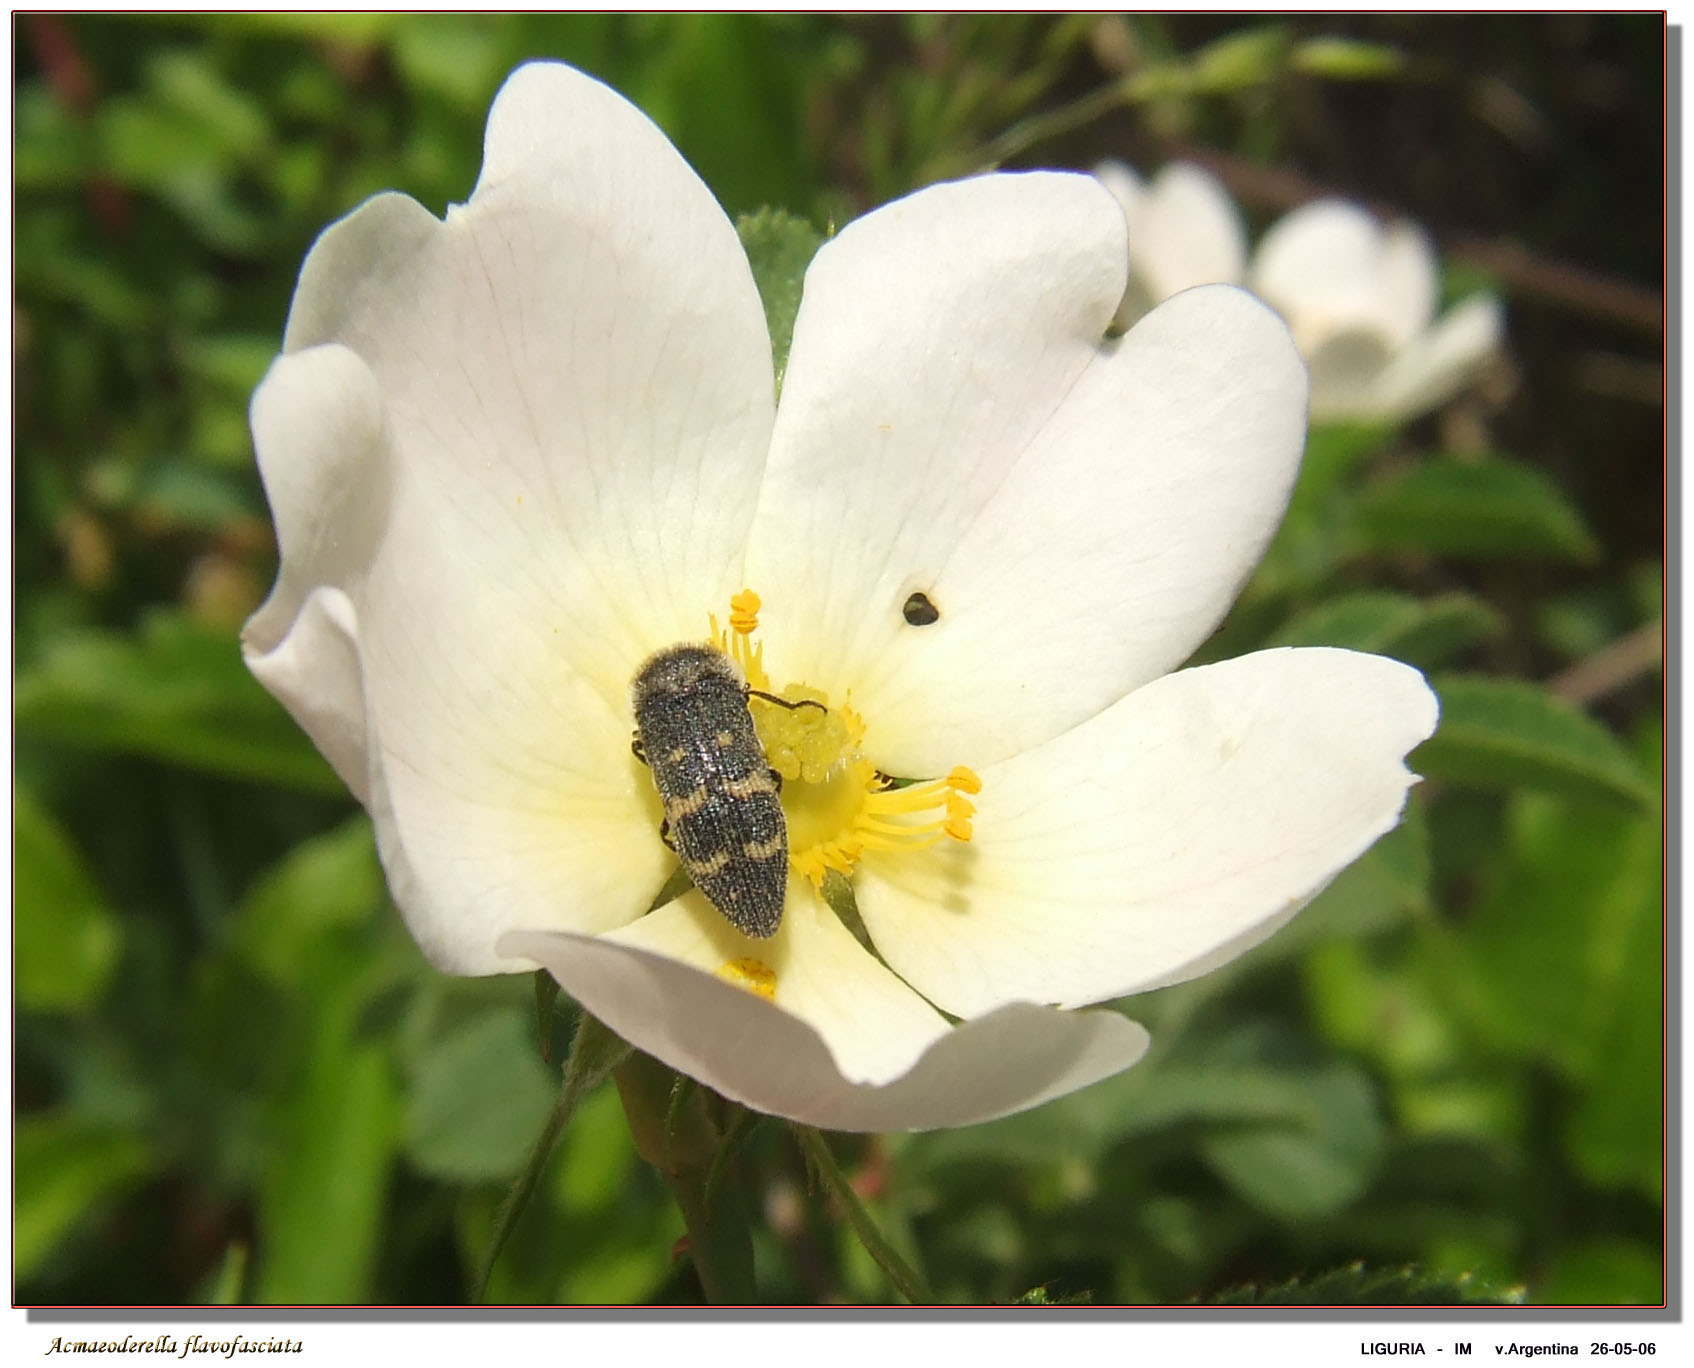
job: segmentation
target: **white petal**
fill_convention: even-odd
[[[1255,253],[1250,278],[1251,289],[1285,316],[1303,355],[1311,356],[1334,334],[1350,330],[1375,331],[1393,340],[1400,335],[1400,325],[1390,301],[1389,277],[1384,266],[1384,231],[1374,217],[1360,205],[1346,200],[1318,200],[1295,209],[1267,230]]]
[[[388,522],[389,471],[381,405],[372,375],[357,356],[343,348],[327,345],[277,359],[254,394],[250,416],[261,474],[276,524],[281,566],[273,592],[242,630],[243,654],[254,674],[283,702],[357,796],[366,795],[364,710],[353,605],[344,592],[359,578]]]
[[[244,660],[257,679],[283,704],[361,803],[368,800],[366,728],[355,611],[343,591],[332,587],[319,587],[308,594],[278,639],[249,635],[243,641]]]
[[[1379,330],[1354,328],[1330,333],[1307,357],[1310,380],[1310,411],[1314,421],[1382,419],[1381,379],[1394,356],[1384,336]]]
[[[630,722],[572,671],[569,637],[546,594],[524,595],[481,558],[482,546],[443,525],[433,505],[418,506],[413,485],[392,479],[391,453],[374,383],[362,360],[342,346],[324,344],[278,359],[255,396],[251,415],[261,466],[278,527],[282,564],[277,587],[244,631],[243,652],[255,675],[285,704],[371,813],[394,896],[418,942],[439,966],[459,973],[509,970],[492,946],[509,924],[599,930],[636,917],[662,879],[669,860],[657,838],[658,808],[650,778],[629,753]]]
[[[1432,328],[1399,352],[1377,377],[1370,400],[1377,415],[1397,420],[1414,418],[1443,404],[1471,383],[1500,347],[1504,329],[1503,309],[1498,298],[1479,294],[1456,305]]]
[[[1382,235],[1381,262],[1384,313],[1390,345],[1397,349],[1423,334],[1434,317],[1439,295],[1439,265],[1433,245],[1421,228],[1409,221],[1402,220],[1390,226]]]
[[[1244,950],[1303,904],[1398,820],[1412,777],[1402,757],[1435,727],[1437,701],[1415,669],[1381,657],[1328,649],[1279,649],[1167,676],[1044,747],[985,770],[973,841],[912,856],[866,859],[856,883],[860,911],[878,950],[894,970],[948,1012],[971,1017],[1008,1001],[1091,1002],[1182,979],[1215,966],[1222,949]]]
[[[773,677],[846,690],[869,724],[868,752],[889,772],[919,776],[1004,757],[1052,736],[1183,660],[1220,619],[1280,519],[1303,443],[1306,374],[1279,319],[1242,290],[1207,286],[1172,298],[1115,343],[1098,342],[1120,280],[1100,259],[1123,250],[1114,205],[1091,178],[993,177],[930,189],[855,223],[821,251],[809,272],[749,565],[749,582],[766,597],[765,638]],[[934,625],[909,626],[901,607],[918,590],[941,611]]]
[[[325,233],[304,265],[281,361],[255,400],[254,426],[284,545],[278,588],[248,631],[248,653],[372,810],[389,879],[414,935],[438,966],[465,974],[511,969],[494,942],[512,925],[599,931],[637,917],[668,867],[651,778],[630,756],[629,680],[652,649],[705,634],[707,618],[741,582],[741,557],[773,413],[771,361],[761,307],[732,225],[661,133],[623,98],[571,69],[538,63],[513,74],[491,112],[484,172],[473,200],[440,222],[402,195],[379,196]],[[301,635],[287,638],[300,605],[326,583],[343,588],[356,628],[356,669],[339,618],[301,617]],[[364,700],[364,780],[353,780],[359,745],[354,695]],[[314,660],[334,666],[314,686]]]
[[[665,955],[713,975],[725,964],[743,958],[756,959],[776,973],[776,1004],[810,1024],[827,1043],[841,1075],[856,1083],[882,1084],[908,1071],[919,1056],[949,1029],[946,1019],[865,950],[803,880],[792,879],[780,929],[767,941],[745,937],[697,892],[683,896],[605,938]]]
[[[909,1071],[878,1085],[844,1078],[822,1036],[801,1018],[719,978],[662,955],[603,939],[518,931],[503,938],[501,950],[544,965],[584,1008],[637,1048],[754,1109],[837,1131],[921,1130],[970,1124],[1016,1112],[1088,1085],[1134,1064],[1147,1049],[1143,1028],[1112,1012],[1065,1013],[1021,1004],[945,1032],[916,1061]]]
[[[732,224],[657,127],[617,93],[568,67],[537,62],[512,74],[490,113],[483,173],[472,199],[439,222],[403,196],[380,196],[325,232],[305,264],[287,330],[290,351],[331,339],[355,350],[372,369],[386,407],[398,480],[408,484],[407,514],[427,521],[433,535],[475,543],[485,575],[522,584],[574,630],[577,665],[617,707],[635,666],[656,647],[705,634],[706,619],[740,584],[741,558],[773,415],[773,374],[761,305]]]
[[[1140,224],[1131,221],[1129,247],[1132,272],[1144,275],[1155,298],[1161,300],[1190,287],[1210,283],[1236,283],[1244,276],[1246,261],[1246,233],[1238,210],[1219,179],[1199,165],[1176,161],[1164,167],[1152,182]]]

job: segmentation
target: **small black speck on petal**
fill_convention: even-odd
[[[940,612],[926,594],[920,591],[911,594],[904,603],[902,610],[903,617],[908,624],[914,626],[928,626],[939,620]]]

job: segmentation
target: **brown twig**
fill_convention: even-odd
[[[1663,665],[1663,621],[1660,617],[1617,639],[1548,680],[1547,687],[1553,694],[1580,705],[1588,705]]]
[[[1570,312],[1612,322],[1655,336],[1662,335],[1664,312],[1662,294],[1573,263],[1539,254],[1516,242],[1462,234],[1445,239],[1442,247],[1452,258],[1491,273],[1513,294],[1543,299]],[[1340,195],[1336,190],[1286,168],[1262,167],[1204,146],[1182,145],[1172,148],[1172,155],[1196,161],[1214,172],[1238,200],[1279,213],[1316,198]],[[1385,218],[1396,217],[1399,211],[1384,203],[1364,201],[1370,209]]]

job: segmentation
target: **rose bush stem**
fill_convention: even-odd
[[[813,1128],[795,1125],[792,1130],[812,1172],[821,1180],[829,1194],[839,1202],[854,1233],[900,1294],[915,1305],[935,1305],[936,1298],[920,1274],[905,1261],[887,1240],[841,1170],[825,1137]]]
[[[720,1150],[731,1138],[728,1128],[719,1125],[711,1111],[716,1095],[696,1085],[679,1097],[677,1074],[645,1055],[634,1052],[613,1072],[638,1154],[659,1171],[676,1200],[687,1227],[688,1248],[707,1301],[714,1304],[758,1305],[747,1204],[732,1164],[726,1167],[715,1164]]]

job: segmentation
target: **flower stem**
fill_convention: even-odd
[[[967,170],[993,170],[1037,143],[1073,131],[1120,107],[1136,103],[1142,97],[1142,87],[1134,77],[1119,79],[1084,95],[1068,104],[1030,115],[968,154],[946,160],[927,169],[955,176]]]
[[[564,1069],[559,1094],[542,1130],[532,1146],[524,1166],[497,1213],[490,1242],[477,1273],[470,1298],[472,1305],[483,1302],[494,1264],[513,1228],[530,1200],[558,1140],[582,1099],[631,1053],[631,1047],[586,1012],[582,1013]]]
[[[841,1205],[851,1227],[865,1249],[882,1269],[898,1292],[914,1305],[936,1305],[936,1298],[920,1274],[905,1261],[887,1240],[841,1170],[824,1136],[818,1130],[794,1124],[792,1130],[812,1172],[821,1179],[826,1189]]]
[[[679,1079],[673,1072],[643,1054],[633,1053],[613,1071],[637,1151],[659,1171],[676,1200],[687,1229],[688,1249],[706,1299],[713,1304],[758,1305],[747,1204],[732,1163],[719,1163],[720,1151],[735,1139],[735,1121],[721,1122],[714,1112],[725,1103],[709,1090]]]

